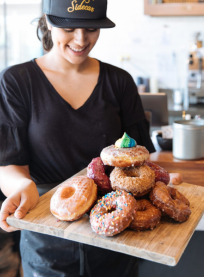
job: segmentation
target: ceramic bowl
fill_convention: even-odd
[[[156,135],[157,141],[162,150],[169,151],[173,150],[172,149],[172,139],[170,139],[162,138],[162,134],[159,134],[157,136]]]

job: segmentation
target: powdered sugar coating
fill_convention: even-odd
[[[113,236],[121,232],[130,225],[131,221],[133,220],[137,205],[134,197],[130,194],[124,191],[115,191],[105,195],[94,207],[91,211],[90,216],[90,221],[92,229],[95,233],[102,235],[109,236]]]
[[[114,144],[103,149],[100,155],[102,160],[105,165],[108,165],[118,167],[124,167],[139,166],[143,164],[147,159],[149,157],[149,153],[147,149],[145,147],[138,145],[136,147],[126,148],[116,148]]]

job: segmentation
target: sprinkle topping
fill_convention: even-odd
[[[90,216],[90,220],[91,226],[93,231],[101,235],[112,236],[123,231],[127,227],[128,227],[132,219],[132,217],[136,207],[136,201],[133,196],[128,193],[124,191],[119,191],[117,190],[107,194],[100,200],[98,202],[91,211]]]

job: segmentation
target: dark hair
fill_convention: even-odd
[[[51,36],[51,32],[48,28],[46,21],[45,15],[44,15],[39,19],[37,27],[37,36],[40,41],[42,41],[42,44],[45,51],[50,51],[52,49],[53,45],[52,37]]]

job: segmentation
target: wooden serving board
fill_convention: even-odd
[[[191,204],[191,209],[192,213],[188,221],[183,223],[178,223],[169,218],[163,218],[158,226],[153,230],[144,231],[138,232],[127,229],[121,233],[113,237],[106,237],[95,234],[92,230],[89,221],[88,215],[85,215],[80,219],[71,223],[57,220],[50,212],[50,200],[53,194],[60,185],[51,190],[42,196],[40,198],[38,205],[33,209],[22,219],[17,219],[12,215],[6,219],[9,224],[17,228],[29,230],[79,242],[107,249],[127,254],[163,264],[174,266],[177,264],[183,253],[192,235],[204,212],[204,187],[183,183],[175,187],[188,198]],[[86,175],[86,170],[83,170],[75,175]]]

